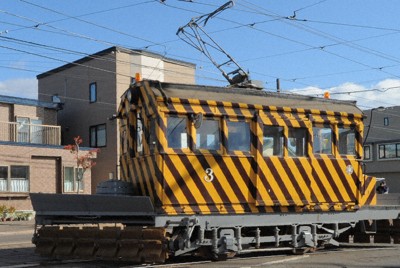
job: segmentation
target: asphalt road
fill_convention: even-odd
[[[223,268],[257,268],[261,267],[288,268],[332,267],[360,268],[368,267],[375,268],[381,267],[388,268],[400,267],[400,245],[383,246],[381,245],[373,245],[366,247],[354,246],[344,247],[339,249],[333,248],[329,250],[319,251],[315,253],[302,255],[293,255],[288,252],[270,253],[271,252],[243,255],[226,261],[216,262],[212,262],[207,260],[195,259],[189,257],[183,258],[179,258],[172,263],[161,265],[134,265],[127,263],[110,262],[102,261],[91,262],[67,261],[59,262],[46,259],[39,256],[34,253],[34,247],[31,243],[34,225],[33,221],[29,222],[6,222],[0,223],[0,267],[19,268],[30,267],[133,267],[147,268],[154,267],[197,268],[208,268],[212,267]]]

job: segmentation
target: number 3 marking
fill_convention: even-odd
[[[205,181],[208,182],[212,182],[214,178],[213,171],[211,168],[207,168],[205,171],[205,173],[208,175],[204,176]]]

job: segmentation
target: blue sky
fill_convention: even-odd
[[[209,20],[204,30],[245,69],[249,71],[252,79],[261,81],[267,90],[275,90],[278,77],[282,91],[320,96],[326,91],[331,92],[331,98],[354,100],[364,109],[380,106],[394,106],[400,103],[400,7],[398,1],[388,0],[375,1],[369,0],[310,0],[296,1],[236,0],[235,5]],[[227,81],[205,56],[178,38],[176,34],[178,28],[188,23],[191,18],[211,12],[228,1],[184,0],[135,0],[97,1],[81,0],[9,0],[0,2],[0,94],[37,98],[36,75],[114,45],[137,49],[147,49],[169,57],[196,63],[196,83],[223,86],[227,85]],[[217,61],[224,61],[218,53],[213,53]]]

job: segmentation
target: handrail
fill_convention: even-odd
[[[8,122],[0,121],[0,141],[5,141],[21,143],[41,144],[52,145],[61,145],[61,126],[50,125],[30,124],[18,122]]]

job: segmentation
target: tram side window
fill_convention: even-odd
[[[237,150],[240,151],[244,151],[249,152],[250,150],[250,126],[248,122],[237,122],[229,121],[227,122],[228,130],[228,150],[231,151]]]
[[[156,146],[157,139],[156,134],[156,123],[154,118],[151,118],[149,122],[149,136],[148,140],[149,142],[149,147],[150,153],[154,153]]]
[[[317,154],[332,154],[332,129],[329,127],[313,127],[313,152]]]
[[[283,131],[283,127],[279,126],[269,126],[265,125],[263,131],[263,156],[282,156],[283,152],[283,142],[284,138]]]
[[[338,130],[339,132],[339,143],[338,141],[339,147],[339,153],[342,154],[351,155],[355,155],[355,127],[353,126],[339,126]]]
[[[188,144],[187,123],[187,117],[169,116],[167,119],[167,137],[168,147],[171,148],[179,149],[188,148]]]
[[[141,115],[138,111],[136,119],[137,124],[136,137],[136,139],[137,151],[139,155],[143,155],[143,125]]]
[[[121,137],[120,141],[122,149],[122,153],[124,154],[127,153],[128,149],[128,142],[126,126],[125,125],[122,127],[122,131],[120,137]]]
[[[288,150],[289,156],[305,156],[306,154],[307,134],[307,129],[303,128],[291,128],[291,127],[287,130],[289,130],[288,135]]]
[[[208,119],[204,118],[202,123],[200,127],[196,130],[196,140],[195,149],[220,150],[220,128],[219,121],[218,121],[214,119]]]

